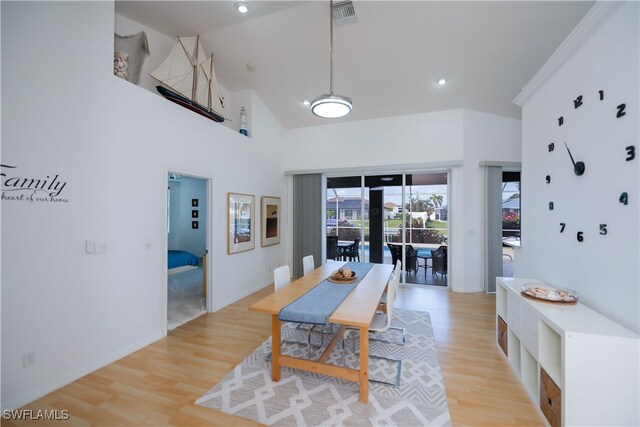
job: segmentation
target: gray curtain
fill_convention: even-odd
[[[502,276],[503,272],[502,247],[502,167],[490,166],[485,166],[486,207],[486,237],[485,241],[486,245],[485,250],[485,288],[487,292],[496,292],[496,277]]]
[[[324,235],[322,231],[322,174],[293,175],[293,265],[291,269],[293,276],[298,277],[303,275],[302,257],[313,254],[316,267],[320,265],[322,257],[322,239]]]

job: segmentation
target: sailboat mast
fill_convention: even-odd
[[[209,79],[207,87],[208,89],[208,103],[207,107],[208,109],[212,109],[212,97],[211,84],[213,76],[213,54],[211,54],[210,67]]]
[[[191,100],[196,101],[197,78],[198,72],[197,68],[199,63],[198,59],[199,43],[199,36],[198,34],[196,38],[195,49],[195,60],[192,64],[193,70],[192,95]]]

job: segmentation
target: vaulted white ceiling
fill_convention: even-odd
[[[502,2],[354,1],[357,22],[334,27],[334,92],[353,98],[354,110],[347,118],[329,121],[315,117],[301,102],[329,91],[329,19],[328,2],[312,1],[253,1],[250,12],[243,16],[236,12],[231,1],[202,2],[124,1],[116,3],[116,12],[170,36],[200,34],[206,52],[213,52],[218,81],[230,91],[253,89],[287,128],[461,108],[466,108],[520,119],[520,109],[511,102],[588,11],[594,2],[526,1]],[[436,82],[441,77],[447,78],[448,84],[439,87]],[[255,72],[247,70],[247,62],[256,65]]]

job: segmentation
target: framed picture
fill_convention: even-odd
[[[192,217],[193,218],[198,218],[199,216],[199,211],[197,210],[193,210],[191,211]]]
[[[199,199],[195,198],[193,199],[192,200],[192,207],[198,207],[199,203]]]
[[[199,229],[199,225],[198,221],[192,221],[192,229]]]
[[[227,249],[228,254],[231,254],[254,249],[255,245],[255,196],[251,195],[234,193],[228,193]]]
[[[275,197],[263,196],[261,199],[261,216],[262,220],[261,223],[262,227],[261,236],[261,246],[268,246],[280,243],[280,219],[281,205],[279,197]]]

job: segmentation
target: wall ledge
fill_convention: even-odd
[[[520,92],[512,102],[521,107],[563,66],[573,55],[583,45],[624,2],[612,1],[598,1],[588,12],[576,27],[562,43],[534,76]]]

